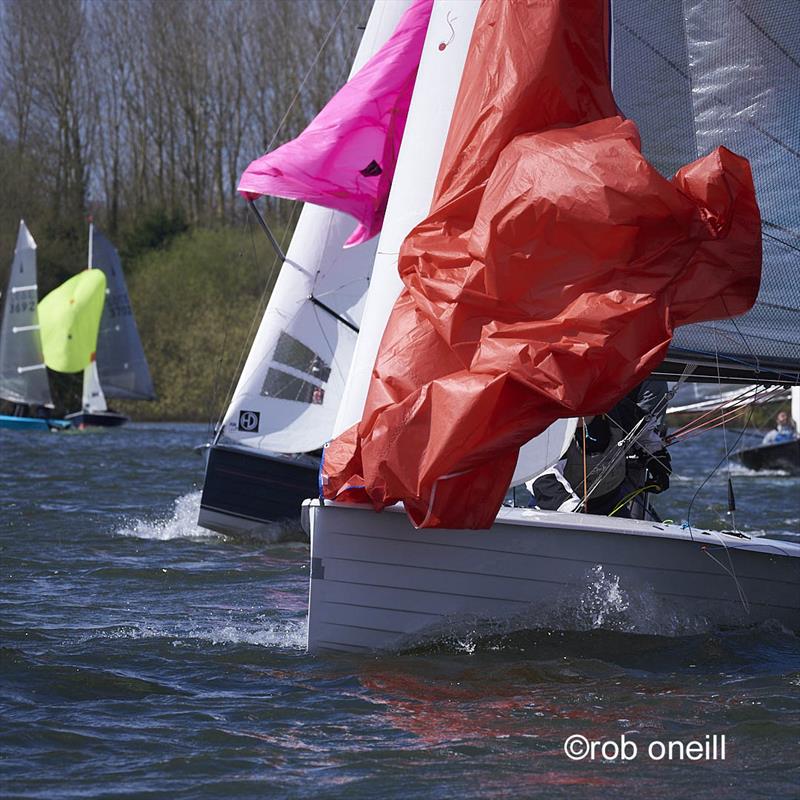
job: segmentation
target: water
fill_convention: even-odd
[[[600,571],[587,588],[586,628],[579,632],[536,630],[497,634],[481,630],[423,645],[403,654],[310,656],[304,652],[308,549],[302,541],[270,546],[232,541],[195,528],[203,463],[191,447],[205,438],[202,426],[134,425],[119,430],[82,434],[25,434],[0,430],[0,686],[0,795],[9,798],[514,798],[543,797],[798,798],[800,782],[800,639],[776,625],[735,632],[706,631],[683,636],[639,636],[628,633],[615,613],[626,604],[624,589]],[[797,539],[800,528],[800,479],[733,469],[739,528]],[[720,460],[721,433],[673,448],[676,473],[669,496],[657,503],[664,516],[682,520],[701,477]],[[652,741],[702,742],[714,734],[726,736],[726,760],[653,760],[646,751]],[[570,761],[563,752],[565,739],[576,734],[596,741],[633,741],[640,751],[631,761]],[[711,479],[692,505],[691,524],[729,528],[725,472]]]

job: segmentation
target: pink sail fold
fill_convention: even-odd
[[[238,189],[248,200],[265,194],[309,202],[348,213],[359,223],[344,246],[351,246],[362,243],[380,232],[432,7],[433,0],[415,0],[403,16],[389,40],[330,101],[298,137],[252,162],[241,176]]]

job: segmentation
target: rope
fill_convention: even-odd
[[[582,417],[582,446],[583,468],[583,491],[584,489],[583,506],[584,512],[588,512],[587,472],[586,436],[586,422],[585,417]]]
[[[619,503],[607,516],[614,516],[622,508],[633,500],[642,493],[654,488],[659,488],[657,484],[649,484],[632,491],[622,499]]]

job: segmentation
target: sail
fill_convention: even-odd
[[[397,255],[404,238],[429,212],[435,181],[476,15],[480,4],[479,0],[437,0],[432,11],[418,73],[420,88],[413,96],[406,129],[407,146],[400,151],[396,178],[393,183],[374,267],[372,284],[366,300],[361,329],[364,333],[356,343],[352,365],[332,434],[336,436],[360,421],[381,337],[390,313],[403,285],[397,270]],[[542,434],[521,447],[511,484],[519,485],[557,461],[568,445],[576,426],[575,419],[562,419],[555,422]],[[424,149],[417,146],[418,142],[425,142]]]
[[[42,351],[37,310],[38,291],[37,286],[36,244],[24,222],[20,221],[19,231],[4,304],[2,323],[0,327],[0,398],[17,403],[53,407]]]
[[[283,265],[222,424],[221,440],[257,449],[289,453],[315,451],[329,439],[350,366],[377,244],[377,239],[346,249],[342,248],[352,229],[352,218],[345,213],[307,203],[302,210]],[[374,4],[350,74],[355,74],[389,39],[410,3],[379,0]]]
[[[48,367],[59,372],[70,373],[82,371],[95,356],[99,326],[105,298],[106,278],[101,270],[89,269],[77,274],[47,295],[39,304],[38,310],[44,359]]]
[[[109,410],[102,386],[100,380],[98,372],[96,359],[93,359],[83,372],[82,410],[87,413],[92,414],[102,414]]]
[[[437,182],[431,214],[405,238],[398,264],[404,287],[384,332],[361,424],[345,432],[326,449],[323,471],[324,496],[382,507],[402,500],[413,523],[420,527],[486,528],[491,525],[510,481],[520,446],[562,417],[604,413],[651,372],[665,357],[675,326],[746,312],[757,296],[760,272],[760,219],[748,162],[723,147],[681,169],[668,182],[643,158],[636,124],[618,116],[610,89],[607,52],[607,5],[601,1],[577,4],[564,1],[544,4],[484,3],[479,12]]]
[[[356,344],[353,362],[332,434],[336,437],[361,419],[380,341],[392,308],[403,287],[397,268],[397,257],[404,238],[429,212],[437,174],[480,0],[437,0],[433,8],[420,60],[418,87],[411,100],[404,146],[399,153],[396,175],[387,205],[386,223],[381,233],[369,292],[366,299],[360,335]]]
[[[380,231],[419,62],[421,49],[433,0],[414,0],[400,20],[390,38],[327,104],[300,136],[251,163],[241,177],[238,189],[249,200],[265,194],[310,202],[348,213],[360,223],[345,244],[350,246],[364,242]],[[390,13],[383,3],[378,3],[378,14]]]
[[[667,177],[681,165],[723,144],[750,161],[762,218],[763,267],[760,292],[753,308],[739,318],[688,325],[676,331],[669,353],[671,361],[698,363],[696,374],[715,379],[800,381],[800,194],[800,127],[797,123],[800,92],[800,15],[795,4],[754,0],[688,0],[667,3],[660,0],[613,0],[613,89],[619,108],[640,126],[645,156]],[[666,364],[665,373],[675,375],[684,368],[680,363]]]
[[[133,313],[119,256],[111,242],[93,226],[92,231],[92,267],[99,269],[105,274],[107,284],[106,295],[98,338],[96,364],[100,382],[105,396],[137,400],[155,400],[155,392]]]

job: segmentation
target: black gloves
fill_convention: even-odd
[[[670,484],[669,479],[672,471],[671,466],[671,459],[669,453],[665,447],[654,454],[647,460],[646,465],[648,473],[647,484],[655,484],[656,488],[650,488],[651,492],[657,494],[667,490]]]

